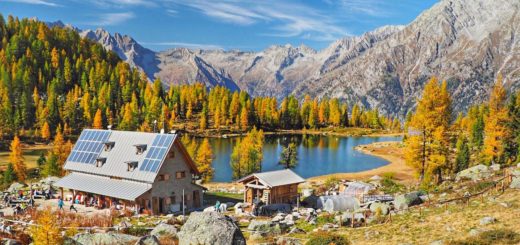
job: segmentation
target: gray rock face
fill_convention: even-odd
[[[415,100],[421,93],[426,81],[433,75],[448,81],[450,91],[453,97],[455,111],[464,111],[470,104],[485,101],[494,79],[499,72],[504,76],[506,87],[512,90],[520,87],[520,76],[516,73],[520,60],[520,2],[508,0],[441,0],[431,8],[425,11],[407,26],[386,26],[356,37],[348,37],[335,41],[323,50],[317,51],[305,46],[272,46],[259,52],[208,50],[177,48],[156,53],[142,47],[129,37],[116,34],[109,36],[103,30],[87,31],[82,35],[102,43],[108,49],[114,50],[123,59],[145,71],[150,78],[159,78],[165,83],[192,83],[199,81],[209,86],[223,85],[233,89],[245,90],[254,96],[274,96],[278,98],[293,94],[300,98],[306,94],[319,98],[326,96],[363,104],[368,107],[381,109],[383,113],[403,116],[415,106]]]
[[[178,234],[179,244],[183,245],[196,244],[222,244],[245,245],[245,239],[238,226],[228,217],[220,213],[212,212],[193,212],[189,217],[185,224],[182,226],[181,230]]]
[[[134,243],[140,239],[134,236],[124,234],[114,233],[108,232],[110,233],[101,233],[87,234],[89,233],[79,234],[75,235],[73,239],[80,244],[87,245],[110,244],[118,245],[117,244],[125,245],[130,243]]]
[[[478,180],[489,177],[493,174],[491,170],[486,166],[481,164],[469,168],[457,173],[456,177],[456,181],[458,181],[464,179]]]
[[[520,177],[513,177],[512,181],[510,185],[510,188],[519,189],[520,189]]]
[[[161,237],[165,236],[166,237],[176,237],[177,235],[177,229],[175,226],[162,223],[158,225],[149,233],[154,236]]]
[[[496,222],[496,218],[488,216],[483,218],[480,221],[480,225],[486,225],[491,224]]]
[[[421,204],[423,201],[420,197],[422,193],[415,191],[417,192],[413,192],[406,194],[400,195],[395,197],[394,201],[394,205],[397,210],[403,210],[415,205]]]

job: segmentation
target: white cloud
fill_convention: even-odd
[[[370,16],[379,17],[387,16],[389,13],[385,10],[385,2],[380,0],[341,0],[340,4],[342,8],[351,13],[355,13],[359,14],[360,13],[365,14]]]
[[[61,6],[57,4],[49,1],[43,0],[3,0],[9,2],[21,3],[30,4],[39,5],[43,5],[55,7],[59,6]]]
[[[90,25],[101,26],[106,26],[117,25],[129,20],[135,17],[135,15],[131,12],[124,12],[120,13],[106,13],[99,15],[98,20],[91,22],[87,23]]]
[[[259,23],[269,23],[272,33],[265,33],[261,35],[269,36],[292,37],[298,36],[315,40],[326,41],[333,40],[343,36],[348,35],[348,32],[338,25],[332,16],[327,16],[312,8],[298,3],[283,3],[275,0],[255,1],[248,1],[230,0],[217,2],[210,0],[194,0],[188,1],[178,0],[174,0],[177,4],[186,6],[217,20],[242,25],[251,25]]]
[[[156,2],[155,1],[145,0],[91,0],[92,2],[100,7],[107,8],[120,8],[132,6],[138,6],[153,7],[157,6]]]
[[[165,46],[183,47],[188,48],[196,49],[213,50],[221,50],[225,49],[222,46],[209,44],[190,43],[182,42],[140,42],[141,44],[146,45]]]

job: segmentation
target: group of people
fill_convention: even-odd
[[[24,192],[20,190],[17,194],[4,193],[3,198],[4,205],[7,207],[10,207],[14,205],[14,214],[17,215],[22,214],[29,207],[33,207],[34,205],[34,200],[32,196],[31,195],[27,196]]]
[[[59,210],[64,210],[64,201],[62,197],[60,196],[58,199],[58,206]],[[78,210],[74,207],[74,202],[72,202],[70,206],[69,211],[75,211],[77,214]]]

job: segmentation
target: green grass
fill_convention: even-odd
[[[204,195],[204,203],[210,205],[214,204],[217,200],[221,202],[221,203],[230,202],[236,203],[239,202],[243,202],[243,194],[232,193],[222,192],[206,192]]]
[[[37,160],[40,156],[41,153],[47,153],[48,149],[41,147],[30,147],[32,148],[23,149],[23,157],[24,155],[26,165],[28,169],[32,169],[37,168]],[[2,151],[4,152],[0,152],[0,169],[5,169],[9,162],[9,156],[10,152],[8,151]]]

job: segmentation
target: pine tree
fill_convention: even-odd
[[[247,130],[249,126],[248,113],[247,108],[245,107],[243,107],[241,112],[240,115],[240,126],[242,130]]]
[[[507,137],[507,130],[506,126],[508,122],[508,113],[506,105],[506,92],[503,86],[501,77],[499,76],[491,93],[489,101],[489,114],[485,117],[484,136],[484,147],[482,152],[485,162],[489,164],[493,163],[497,163],[501,164],[505,163],[503,156],[504,154],[504,144],[503,139]]]
[[[16,135],[11,143],[10,150],[11,152],[9,156],[9,162],[13,164],[14,170],[16,174],[18,182],[19,181],[25,181],[27,174],[26,172],[27,170],[24,160],[21,143],[19,137],[17,136]]]
[[[98,109],[93,120],[93,125],[91,126],[95,129],[103,129],[103,127],[102,114],[101,109]]]
[[[196,159],[197,166],[198,170],[202,173],[202,178],[203,182],[209,182],[213,178],[214,170],[212,167],[213,155],[211,147],[208,138],[204,138],[204,139],[201,144],[198,148]]]
[[[6,169],[3,173],[3,178],[2,180],[3,184],[8,185],[12,184],[15,180],[16,182],[16,173],[14,169],[14,167],[12,163],[8,163],[8,165]]]
[[[37,164],[39,168],[43,167],[45,165],[46,161],[47,161],[44,153],[42,152],[37,160]]]
[[[467,140],[464,135],[461,134],[458,138],[456,145],[456,152],[455,167],[455,171],[453,172],[459,172],[469,167],[470,157],[470,152]]]
[[[280,160],[279,164],[283,165],[286,168],[293,168],[297,165],[298,161],[298,157],[296,156],[298,155],[297,148],[295,143],[291,143],[286,146],[284,146],[282,151],[281,153]]]

